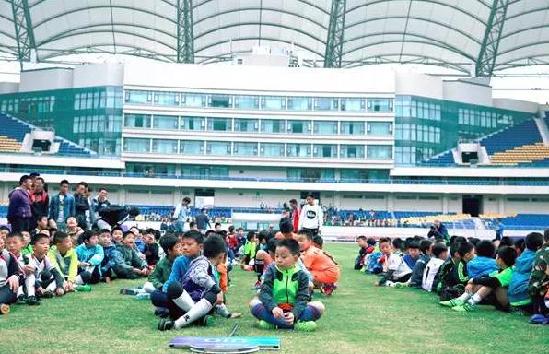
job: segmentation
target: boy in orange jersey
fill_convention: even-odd
[[[306,231],[300,231],[297,236],[297,240],[300,246],[301,258],[305,266],[310,272],[313,278],[313,283],[315,287],[319,287],[325,295],[330,296],[336,288],[336,283],[340,277],[340,270],[337,264],[332,257],[317,247],[313,246],[313,235]]]

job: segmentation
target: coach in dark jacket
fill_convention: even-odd
[[[40,177],[35,177],[32,190],[30,191],[30,195],[32,218],[32,222],[30,228],[32,229],[36,228],[36,225],[39,218],[43,216],[48,216],[49,210],[49,198],[48,194],[44,189],[44,180]]]
[[[7,217],[9,223],[11,224],[12,232],[30,231],[30,224],[32,219],[31,204],[29,192],[32,185],[32,180],[30,176],[26,175],[20,177],[19,186],[9,193],[9,201]]]

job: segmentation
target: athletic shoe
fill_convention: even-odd
[[[137,293],[139,294],[135,295],[135,299],[140,300],[149,300],[150,298],[150,294],[148,293]]]
[[[27,300],[27,296],[23,294],[22,294],[18,296],[17,300],[17,304],[26,304]]]
[[[90,285],[86,284],[84,285],[78,285],[75,290],[79,292],[89,292],[93,289],[92,288]]]
[[[46,298],[47,299],[52,298],[54,297],[54,293],[52,291],[48,290],[47,290],[43,292],[40,297],[42,298]]]
[[[395,283],[391,281],[386,281],[384,285],[387,287],[394,287]]]
[[[409,286],[408,285],[407,283],[396,282],[395,284],[394,282],[394,287],[398,289],[404,288]]]
[[[276,329],[276,326],[265,321],[261,320],[260,319],[257,323],[257,326],[261,329],[267,330],[271,330]]]
[[[36,305],[40,305],[40,303],[39,299],[35,296],[29,296],[26,300],[26,304],[32,306]]]
[[[158,325],[157,327],[159,331],[165,331],[170,330],[174,328],[174,321],[173,321],[169,319],[163,318],[159,320]]]
[[[312,332],[316,330],[317,326],[316,322],[312,321],[304,321],[302,322],[298,322],[294,325],[294,329],[298,331],[307,332]]]
[[[201,323],[204,327],[209,327],[214,326],[216,321],[214,316],[208,315],[206,315],[202,318]]]
[[[10,311],[10,306],[6,304],[2,303],[0,305],[0,314],[8,314]]]
[[[164,308],[157,308],[154,313],[155,315],[156,316],[162,318],[168,318],[169,316],[169,310]]]
[[[336,288],[334,284],[324,284],[321,289],[325,296],[331,296]]]
[[[466,302],[461,305],[460,305],[453,307],[452,308],[453,311],[460,312],[471,312],[476,310],[477,309],[476,305],[471,304],[468,302]]]
[[[446,307],[450,307],[452,308],[458,306],[460,306],[464,304],[464,301],[461,300],[457,298],[456,299],[452,299],[447,301],[440,301],[439,304]]]
[[[139,291],[135,290],[137,289],[132,289],[122,288],[124,289],[120,289],[120,294],[125,295],[135,295],[139,294]]]
[[[534,324],[540,324],[545,325],[549,324],[549,316],[545,316],[542,314],[535,314],[530,317],[529,323]]]

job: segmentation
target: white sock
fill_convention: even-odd
[[[18,287],[17,297],[18,295],[18,297],[22,295],[24,295],[24,290],[22,285]]]
[[[213,306],[210,302],[204,299],[199,300],[201,301],[196,302],[192,308],[184,315],[175,321],[174,326],[177,330],[185,326],[189,325],[200,318],[206,315],[212,310]]]
[[[187,312],[193,307],[194,303],[193,299],[190,296],[184,289],[180,297],[172,300],[181,310],[186,313]]]
[[[469,303],[470,303],[474,305],[482,301],[482,299],[478,293],[476,293],[469,299]]]
[[[78,275],[75,279],[75,284],[78,285],[84,285],[85,283],[80,275]]]
[[[27,275],[27,277],[25,279],[25,286],[27,290],[27,296],[35,296],[35,287],[36,279],[33,273],[32,275]]]
[[[468,300],[472,295],[471,293],[465,292],[461,295],[461,296],[456,299],[459,300],[460,300],[464,302]]]
[[[47,287],[45,290],[48,291],[52,291],[53,293],[56,289],[56,285],[55,281],[52,281]]]
[[[156,290],[152,283],[150,282],[146,282],[143,287],[144,292],[151,293],[155,291]]]

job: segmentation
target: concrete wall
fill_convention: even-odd
[[[19,92],[23,92],[69,88],[73,88],[73,69],[67,68],[53,68],[49,69],[41,69],[21,72],[20,77]]]
[[[479,105],[492,106],[492,91],[491,87],[479,84],[475,84],[459,80],[457,81],[444,81],[443,86],[444,98],[448,100],[456,101]]]
[[[124,68],[123,64],[109,63],[104,64],[90,65],[84,65],[75,67],[73,77],[73,87],[115,86],[122,86],[123,82],[123,76]]]
[[[395,92],[396,95],[412,95],[437,99],[443,99],[444,97],[442,81],[440,78],[402,69],[397,71],[395,77],[396,77]]]

